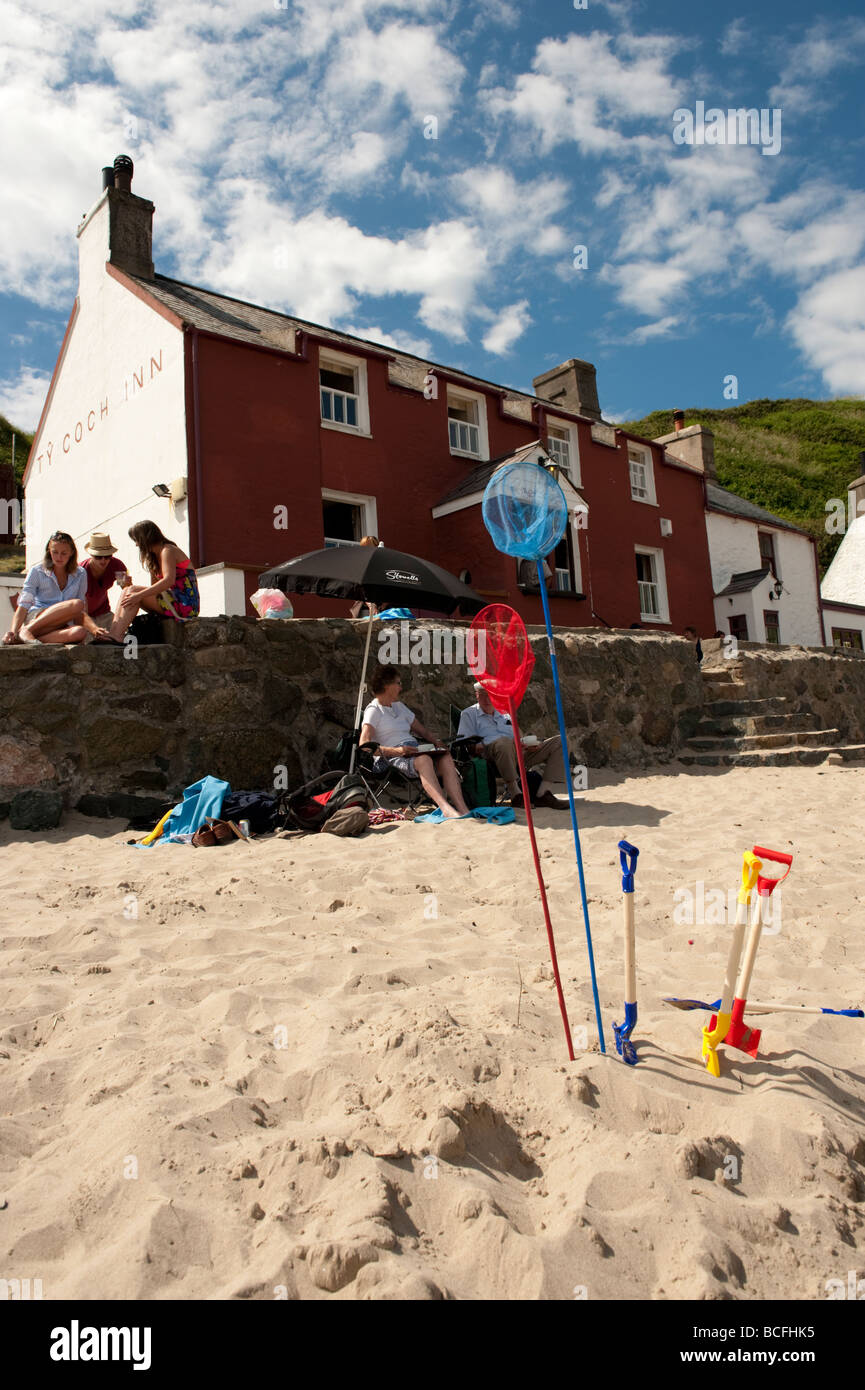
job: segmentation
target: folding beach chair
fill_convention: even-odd
[[[419,780],[409,777],[396,766],[389,763],[383,768],[376,766],[377,742],[358,746],[354,771],[364,782],[376,807],[381,808],[380,796],[385,795],[399,807],[416,807],[428,799]],[[330,770],[348,771],[352,748],[359,736],[358,731],[348,731],[341,736],[335,748],[325,758]]]

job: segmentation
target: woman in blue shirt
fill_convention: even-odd
[[[24,641],[50,643],[81,643],[90,635],[99,640],[111,640],[106,632],[99,629],[87,613],[87,573],[78,564],[76,542],[68,533],[57,531],[49,539],[42,562],[28,572],[11,625],[2,640],[5,645],[18,644]]]

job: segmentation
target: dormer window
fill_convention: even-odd
[[[628,444],[628,455],[631,499],[657,506],[656,500],[651,451],[636,445]]]
[[[488,457],[488,449],[486,423],[486,406],[484,398],[480,394],[448,389],[447,401],[449,445],[452,453],[483,460]]]
[[[362,359],[353,359],[342,353],[322,350],[319,361],[319,383],[321,422],[323,426],[363,434],[369,434],[369,411],[368,407],[366,362]]]
[[[574,485],[579,486],[581,481],[578,442],[576,427],[563,421],[547,421],[547,451],[551,458]]]

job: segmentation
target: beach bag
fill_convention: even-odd
[[[368,828],[370,819],[368,811],[360,806],[349,806],[334,812],[324,823],[321,827],[321,833],[328,833],[343,837],[360,835]]]
[[[146,612],[137,614],[129,626],[128,633],[134,636],[139,645],[147,645],[164,644],[163,619],[154,612]]]
[[[318,831],[335,812],[354,807],[360,807],[367,813],[371,804],[370,794],[362,779],[354,775],[345,775],[337,771],[324,774],[289,796],[287,800],[283,828],[310,831]]]
[[[484,757],[473,757],[460,767],[463,782],[462,787],[463,797],[469,809],[481,806],[493,806],[496,802],[496,778],[494,766]]]
[[[249,822],[251,833],[258,835],[272,833],[280,822],[279,796],[270,793],[251,791],[235,791],[227,794],[224,799],[222,809],[223,819],[236,821],[245,820]]]

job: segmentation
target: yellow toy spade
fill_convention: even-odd
[[[738,892],[737,911],[720,1006],[714,1028],[702,1027],[702,1055],[705,1060],[707,1070],[717,1078],[720,1074],[719,1058],[716,1051],[718,1044],[724,1041],[731,1023],[731,1011],[739,963],[749,916],[750,898],[762,866],[762,861],[749,849],[743,855],[741,887]]]

